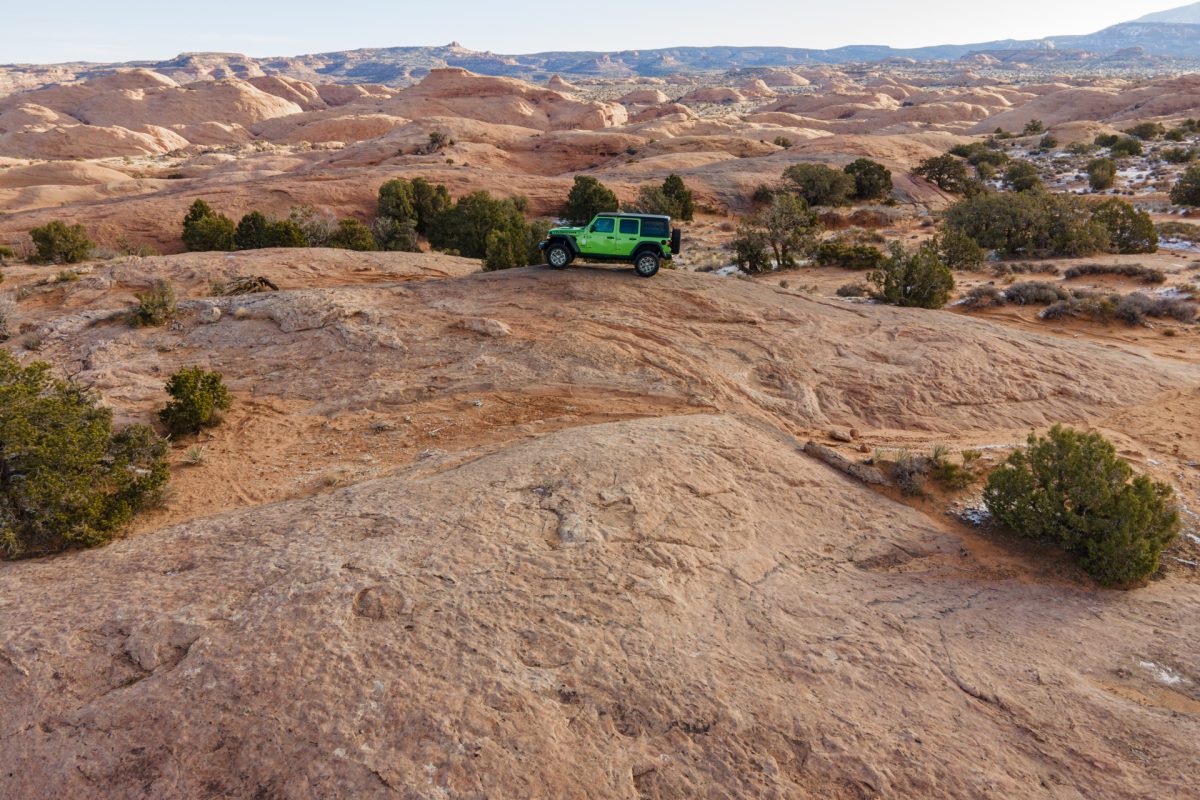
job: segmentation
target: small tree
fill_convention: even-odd
[[[837,170],[822,164],[813,164],[803,163],[790,166],[783,172],[783,177],[793,193],[811,206],[846,206],[855,190],[855,179],[841,170]]]
[[[1200,206],[1200,165],[1195,165],[1187,168],[1179,178],[1169,194],[1171,202],[1178,205]]]
[[[899,243],[892,244],[889,258],[880,269],[868,274],[868,280],[876,287],[875,296],[877,300],[893,305],[934,309],[941,308],[946,304],[955,285],[952,273],[941,257],[935,243],[927,242],[914,251],[907,253]]]
[[[1120,137],[1110,148],[1111,157],[1118,158],[1136,156],[1142,155],[1144,150],[1143,146],[1140,140],[1132,137]]]
[[[8,559],[57,552],[72,546],[97,546],[118,535],[135,514],[155,502],[169,478],[165,443],[146,426],[132,426],[114,433],[111,410],[98,405],[96,396],[80,386],[51,377],[49,365],[39,362],[23,368],[10,353],[0,350],[0,555]]]
[[[83,261],[89,257],[94,246],[82,224],[67,225],[57,220],[40,227],[34,228],[29,232],[37,251],[36,260],[43,263],[54,264],[68,264]]]
[[[1174,539],[1180,525],[1171,487],[1142,476],[1134,477],[1129,464],[1117,456],[1113,445],[1097,433],[1088,434],[1055,425],[1045,438],[1030,434],[1027,449],[1015,452],[989,477],[983,498],[994,520],[1020,535],[1059,545],[1078,558],[1082,567],[1103,585],[1130,586],[1157,571],[1161,551]]]
[[[201,428],[217,425],[221,420],[220,412],[227,411],[231,406],[231,398],[220,373],[207,371],[198,366],[182,369],[171,376],[165,388],[172,399],[159,413],[160,420],[173,435],[181,435],[200,432]]]
[[[1109,233],[1112,251],[1122,254],[1133,254],[1152,253],[1158,251],[1158,235],[1154,223],[1148,214],[1117,198],[1113,198],[1099,203],[1093,208],[1093,219],[1101,224]]]
[[[392,179],[381,185],[378,193],[377,216],[397,220],[416,220],[416,212],[414,192],[411,182],[403,179]]]
[[[1164,137],[1167,132],[1166,128],[1160,123],[1148,122],[1143,122],[1125,131],[1125,133],[1138,139],[1146,141],[1156,140]]]
[[[1087,171],[1090,188],[1094,191],[1101,191],[1109,189],[1114,185],[1117,169],[1116,162],[1110,158],[1099,158],[1091,161],[1087,166]]]
[[[615,194],[596,179],[590,176],[579,175],[575,178],[562,213],[564,218],[574,225],[585,225],[598,213],[618,211],[619,203]]]
[[[416,232],[423,235],[427,234],[428,228],[434,218],[443,213],[452,206],[452,201],[446,186],[441,184],[433,185],[423,178],[418,177],[411,180],[411,194]]]
[[[267,241],[269,222],[265,216],[259,211],[253,211],[243,216],[237,225],[234,239],[237,249],[258,249],[268,247]]]
[[[155,281],[153,285],[145,292],[136,294],[138,304],[131,314],[130,323],[135,327],[155,327],[163,325],[173,319],[177,313],[177,299],[174,285],[169,281],[160,279]]]
[[[950,155],[943,155],[924,159],[914,171],[914,174],[924,178],[938,186],[942,190],[956,194],[963,193],[968,189],[970,177],[965,164],[962,160]]]
[[[328,247],[356,251],[373,251],[379,248],[371,229],[361,222],[352,218],[347,218],[339,221],[337,230],[329,239]]]
[[[893,189],[892,173],[883,165],[867,158],[861,158],[844,167],[844,172],[854,180],[853,199],[861,201],[866,201],[883,199],[890,195]]]
[[[1040,120],[1034,119],[1024,125],[1022,136],[1033,136],[1043,134],[1046,130],[1044,123]]]
[[[678,174],[672,173],[663,182],[662,189],[663,194],[674,203],[674,213],[670,214],[674,219],[685,221],[693,221],[695,204],[692,191],[688,189],[683,180]]]
[[[229,251],[235,248],[236,227],[232,220],[226,216],[217,214],[205,201],[198,199],[192,204],[183,221],[183,240],[186,248],[190,251]]]
[[[738,229],[737,235],[732,243],[734,254],[734,264],[741,270],[749,274],[756,274],[770,272],[773,267],[768,247],[769,243],[765,231],[751,220],[743,220]]]
[[[768,207],[751,218],[751,224],[759,228],[765,236],[766,244],[774,254],[775,262],[779,268],[795,267],[797,256],[811,249],[815,244],[815,238],[822,228],[819,219],[803,199],[784,194],[776,197]]]
[[[1006,170],[1004,176],[1004,181],[1007,187],[1014,191],[1031,191],[1042,187],[1039,171],[1035,165],[1030,162],[1022,160],[1018,160],[1011,163]]]
[[[986,252],[975,240],[958,230],[948,230],[935,240],[935,244],[944,263],[952,270],[976,270],[983,266],[987,256]]]
[[[387,251],[416,252],[420,250],[415,222],[411,220],[398,220],[387,217],[378,217],[372,223],[371,232],[379,250]],[[335,241],[336,229],[335,234],[330,236],[330,241]]]
[[[292,208],[289,214],[288,221],[296,227],[307,247],[326,247],[337,228],[336,220],[332,215],[320,213],[311,204]]]

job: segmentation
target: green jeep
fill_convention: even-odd
[[[577,258],[589,261],[603,261],[632,263],[640,277],[652,277],[658,272],[661,260],[669,260],[680,252],[681,233],[678,228],[672,229],[669,216],[612,212],[597,214],[586,227],[565,227],[551,229],[539,246],[544,252],[547,264],[553,269],[563,269]]]

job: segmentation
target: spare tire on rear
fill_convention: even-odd
[[[673,228],[671,232],[670,249],[672,255],[678,255],[681,251],[681,229],[677,228]]]

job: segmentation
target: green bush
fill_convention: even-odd
[[[769,272],[774,268],[770,255],[767,235],[763,228],[754,221],[748,220],[743,220],[738,229],[737,235],[732,243],[734,254],[734,264],[743,271],[749,274],[757,274]]]
[[[1111,248],[1110,234],[1103,224],[1093,218],[1092,206],[1075,196],[1045,192],[986,193],[963,200],[950,207],[945,214],[945,230],[960,233],[972,239],[983,248],[996,251],[1007,257],[1078,257],[1105,251]]]
[[[347,250],[360,251],[373,251],[379,249],[373,231],[360,221],[352,218],[347,218],[340,221],[337,228],[329,240],[328,247]]]
[[[229,217],[218,214],[203,200],[197,199],[191,206],[184,219],[182,239],[188,251],[229,251],[235,249],[236,226]]]
[[[944,191],[959,194],[966,193],[970,187],[970,177],[965,162],[951,155],[944,155],[928,158],[920,163],[913,173],[933,183]]]
[[[524,197],[501,199],[495,198],[485,191],[477,191],[460,198],[450,209],[435,218],[429,232],[429,241],[436,249],[455,252],[465,257],[482,259],[494,269],[504,266],[517,266],[521,259],[518,254],[528,245],[524,264],[538,263],[541,255],[533,250],[547,228],[540,223],[535,227],[526,221],[525,212],[528,204]],[[493,254],[489,260],[489,245]]]
[[[51,377],[48,365],[39,362],[23,368],[9,353],[0,350],[0,555],[6,558],[28,557],[60,551],[69,547],[99,545],[118,535],[134,515],[157,500],[169,477],[165,443],[144,425],[113,432],[111,411],[98,405],[96,398],[84,388]]]
[[[1132,137],[1120,137],[1110,148],[1110,154],[1115,158],[1138,156],[1143,154],[1143,146],[1140,140]]]
[[[55,264],[64,264],[77,263],[85,260],[89,257],[94,246],[82,224],[67,225],[60,221],[53,221],[45,225],[34,228],[29,232],[36,249],[36,260],[42,263]]]
[[[1169,486],[1134,474],[1128,463],[1118,457],[1112,444],[1100,436],[1055,426],[1045,438],[1030,434],[1027,449],[1017,451],[989,476],[983,498],[994,520],[1018,534],[1060,546],[1073,555],[1088,573],[1103,585],[1130,586],[1156,572],[1162,550],[1174,539],[1180,524]]]
[[[783,177],[791,191],[811,206],[838,206],[847,205],[856,187],[855,179],[850,175],[822,164],[805,164],[794,164],[784,171]]]
[[[1197,160],[1198,154],[1196,148],[1173,147],[1169,147],[1161,150],[1160,155],[1163,161],[1170,164],[1185,164],[1193,162]]]
[[[883,263],[886,257],[882,251],[871,245],[841,241],[836,239],[817,244],[814,253],[814,261],[821,266],[834,266],[846,269],[876,269]]]
[[[770,205],[743,221],[743,228],[761,234],[764,245],[774,255],[774,263],[780,268],[790,268],[796,266],[796,258],[815,246],[815,238],[821,227],[819,220],[803,199],[789,194],[777,195]]]
[[[1104,227],[1108,232],[1110,244],[1109,251],[1124,254],[1152,253],[1158,251],[1158,236],[1153,222],[1148,214],[1119,199],[1113,198],[1094,205],[1092,209],[1093,219]]]
[[[1179,178],[1169,194],[1171,202],[1178,205],[1200,206],[1200,165],[1195,165],[1187,168]]]
[[[1038,169],[1033,163],[1022,160],[1016,160],[1009,165],[1004,174],[1004,182],[1008,188],[1016,192],[1030,191],[1042,188],[1042,183]]]
[[[138,301],[138,305],[133,311],[130,318],[130,324],[136,327],[157,327],[165,324],[175,318],[177,311],[177,302],[176,293],[173,285],[170,281],[158,280],[147,291],[135,295]]]
[[[944,263],[952,270],[964,270],[971,271],[980,269],[986,261],[987,256],[986,251],[971,238],[960,231],[952,230],[945,232],[934,241]]]
[[[1120,141],[1121,137],[1116,134],[1100,134],[1095,137],[1094,143],[1097,147],[1106,148],[1110,148],[1118,142]]]
[[[949,150],[949,155],[957,156],[966,160],[969,165],[974,166],[980,178],[992,177],[997,169],[1005,165],[1011,160],[1007,153],[997,148],[994,143],[973,142],[969,144],[959,144]]]
[[[1044,133],[1046,130],[1044,123],[1040,120],[1035,119],[1028,122],[1024,127],[1022,134],[1024,136],[1032,136]]]
[[[387,251],[416,252],[420,250],[415,220],[399,220],[388,217],[377,217],[372,223],[371,232],[379,250]],[[337,229],[329,238],[332,242]]]
[[[955,285],[952,273],[941,257],[935,244],[927,242],[914,251],[908,252],[898,243],[892,243],[890,256],[879,269],[871,273],[867,278],[875,286],[875,299],[893,305],[934,309],[941,308],[946,304]]]
[[[288,221],[298,229],[308,247],[326,247],[330,239],[336,230],[336,221],[331,215],[319,213],[311,204],[291,208],[289,214]]]
[[[217,425],[221,419],[220,412],[227,411],[231,406],[231,398],[219,372],[205,370],[199,366],[182,369],[171,376],[165,388],[172,399],[159,413],[159,419],[174,436],[200,432],[201,428]]]
[[[11,247],[0,245],[0,266],[6,265],[7,261],[16,258],[16,253]]]
[[[883,165],[867,158],[859,158],[844,168],[844,172],[854,180],[853,199],[861,201],[879,200],[888,197],[893,189],[892,173]]]
[[[1112,158],[1099,158],[1092,161],[1086,166],[1090,188],[1094,191],[1103,191],[1113,187],[1117,171],[1117,164]]]
[[[1058,147],[1059,143],[1058,139],[1052,134],[1047,134],[1039,141],[1039,148],[1043,151],[1051,151]]]
[[[1161,123],[1145,122],[1126,130],[1125,133],[1138,139],[1149,141],[1159,139],[1166,135],[1167,130]]]
[[[546,236],[551,227],[548,221],[538,219],[526,225],[522,219],[520,224],[513,224],[493,229],[489,232],[484,259],[484,271],[491,271],[519,267],[540,263],[542,255],[538,245]]]
[[[686,188],[680,176],[672,174],[664,182],[662,186],[643,187],[630,210],[642,213],[666,215],[678,220],[689,221],[694,218],[694,198],[692,192]]]
[[[269,219],[260,212],[254,211],[244,216],[239,222],[235,231],[234,241],[237,249],[242,250],[282,247],[303,247],[308,246],[303,230],[297,222],[291,219],[285,220],[277,220]]]
[[[575,177],[573,186],[568,195],[562,216],[573,225],[586,225],[598,213],[618,211],[619,205],[618,199],[614,193],[593,177],[580,175]]]
[[[426,234],[435,217],[447,210],[452,203],[448,190],[443,184],[433,185],[423,178],[418,177],[411,180],[399,179],[389,180],[381,186],[378,193],[377,214],[379,218],[393,220],[403,227],[405,222],[412,221],[417,234]],[[384,249],[406,249],[402,248],[384,247]]]

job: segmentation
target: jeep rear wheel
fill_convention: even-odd
[[[562,269],[566,267],[571,263],[572,255],[569,249],[563,243],[555,243],[546,248],[545,255],[547,264],[554,269]]]
[[[656,253],[649,251],[645,251],[637,255],[635,262],[635,270],[639,276],[647,278],[654,276],[659,271],[660,262],[660,258]]]

